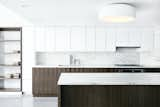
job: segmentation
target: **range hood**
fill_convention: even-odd
[[[132,48],[126,47],[120,47],[116,48],[115,58],[115,62],[113,62],[117,65],[136,65],[136,66],[140,64],[140,54],[141,53],[137,52],[137,47],[130,47]]]

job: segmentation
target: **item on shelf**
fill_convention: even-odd
[[[13,53],[21,53],[21,51],[19,50],[14,50]]]
[[[0,66],[20,66],[22,64],[19,62],[12,64],[0,64]]]
[[[12,74],[10,74],[10,78],[14,78],[14,75]]]
[[[17,73],[13,74],[8,74],[11,76],[9,78],[17,79],[21,78],[21,74],[20,73]]]
[[[4,78],[5,77],[1,75],[0,78]]]
[[[19,61],[17,62],[16,62],[10,65],[16,66],[20,66],[21,64],[21,62]]]

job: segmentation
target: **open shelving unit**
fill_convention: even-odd
[[[22,28],[18,27],[11,27],[7,28],[0,28],[0,92],[19,92],[23,94],[22,89]]]

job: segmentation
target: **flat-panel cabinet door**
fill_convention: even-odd
[[[129,41],[128,43],[129,39],[129,34],[128,29],[124,28],[125,29],[119,28],[117,29],[116,42],[116,46],[128,46],[129,44],[128,45]]]
[[[72,28],[71,26],[70,39],[70,47],[71,45],[70,50],[71,51],[84,51],[85,49],[85,27],[81,26],[73,26]]]
[[[70,47],[70,28],[68,27],[56,27],[55,30],[55,37],[56,35],[55,39],[57,39],[55,41],[56,49],[54,50],[59,51],[69,51]]]
[[[53,27],[35,27],[35,50],[39,52],[51,52],[55,51],[55,28]]]
[[[106,32],[107,30],[106,35],[106,51],[108,51],[112,52],[116,51],[116,34],[115,29],[107,29]]]
[[[45,29],[42,27],[35,27],[35,46],[36,44],[35,49],[37,52],[44,52],[45,50],[45,40],[46,40],[44,35],[45,33]]]
[[[95,43],[95,49],[97,52],[100,51],[106,51],[106,32],[104,27],[96,27],[96,36],[95,40],[96,38]]]
[[[142,35],[141,37],[142,32],[140,30],[136,29],[131,29],[129,33],[129,44],[130,46],[141,47],[141,41],[142,37],[141,39]]]
[[[92,27],[86,27],[86,46],[85,50],[88,51],[95,51],[95,27],[94,26]]]
[[[160,53],[160,31],[156,31],[155,34],[155,38],[154,39],[155,43],[154,44],[154,48],[155,50],[159,50]]]
[[[154,42],[153,44],[154,40],[154,34],[153,30],[149,29],[144,29],[142,32],[142,38],[141,43],[141,47],[140,51],[152,51],[154,47]]]
[[[45,34],[46,35],[44,35],[46,40],[45,43],[45,51],[47,52],[51,52],[55,51],[55,27],[46,27]]]

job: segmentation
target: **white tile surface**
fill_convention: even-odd
[[[45,97],[40,97],[36,98],[29,96],[15,97],[11,96],[13,97],[7,96],[9,97],[0,97],[0,107],[58,107],[57,98],[55,97],[47,97],[43,98]]]

